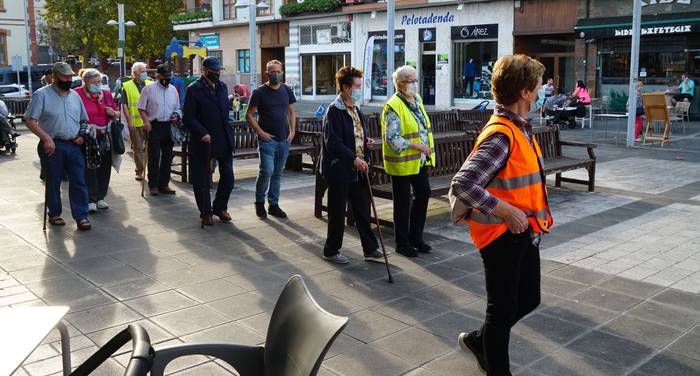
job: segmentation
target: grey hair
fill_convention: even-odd
[[[92,79],[96,77],[101,77],[101,74],[97,69],[91,68],[84,70],[81,77],[84,85],[87,85],[87,82]]]
[[[132,64],[131,71],[132,75],[135,74],[137,68],[142,67],[145,69],[147,69],[147,64],[143,62],[136,62]]]
[[[392,79],[395,86],[396,87],[398,87],[398,83],[400,82],[408,76],[412,74],[416,76],[417,78],[417,72],[415,68],[413,66],[409,65],[405,65],[396,69],[392,75]]]

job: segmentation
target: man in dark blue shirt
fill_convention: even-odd
[[[282,82],[282,63],[276,60],[271,60],[266,65],[266,70],[268,81],[253,91],[246,114],[246,121],[254,128],[258,135],[260,170],[256,183],[256,196],[255,200],[256,214],[261,218],[267,218],[267,212],[264,207],[266,195],[269,205],[269,214],[279,218],[287,218],[286,213],[279,208],[279,201],[282,173],[286,162],[290,145],[294,137],[296,126],[295,97],[291,89]],[[257,120],[253,115],[258,112]]]

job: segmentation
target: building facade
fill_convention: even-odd
[[[35,15],[35,0],[0,0],[0,66],[5,66],[12,65],[12,56],[21,56],[23,65],[30,61],[34,64],[38,64],[38,48]],[[27,12],[29,31],[25,26],[24,18],[25,12],[25,4],[27,7]],[[27,53],[27,37],[30,41],[31,60]]]

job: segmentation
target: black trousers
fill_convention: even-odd
[[[170,179],[170,173],[172,161],[174,144],[171,137],[170,129],[171,123],[165,122],[151,121],[152,128],[148,136],[148,184],[149,188],[164,188],[168,186]]]
[[[391,176],[393,195],[393,212],[394,228],[397,246],[409,245],[412,243],[419,243],[423,241],[423,232],[426,219],[428,201],[430,197],[430,186],[428,178],[427,167],[422,167],[417,175],[401,176]],[[413,199],[411,202],[411,187],[413,190]]]
[[[474,93],[474,83],[475,77],[473,76],[465,76],[465,94],[466,96],[468,91],[468,97],[472,97]]]
[[[211,157],[216,159],[219,168],[220,180],[219,180],[213,205],[211,201],[210,186],[211,179],[210,166],[210,162],[207,158],[206,151],[198,151],[190,155],[190,160],[194,194],[197,206],[200,212],[200,216],[227,211],[227,207],[231,192],[234,186],[233,157],[230,153],[226,156],[222,157]]]
[[[88,189],[88,197],[90,203],[94,203],[105,198],[107,193],[111,177],[112,160],[111,151],[107,151],[101,155],[101,165],[96,169],[85,168],[85,178]],[[99,137],[99,142],[104,142],[105,136]]]
[[[485,321],[476,339],[481,338],[487,367],[488,376],[507,376],[511,375],[509,368],[509,341],[511,328],[521,319],[536,308],[540,302],[540,266],[539,247],[532,244],[532,236],[529,231],[516,235],[508,231],[480,251],[484,265],[487,295],[487,305]]]
[[[324,256],[333,256],[337,254],[342,246],[345,224],[345,220],[347,203],[349,202],[355,221],[356,227],[360,236],[362,247],[365,254],[371,253],[378,248],[378,243],[374,234],[371,229],[370,208],[370,198],[366,180],[364,174],[360,174],[358,182],[352,183],[328,183],[328,225],[327,238],[324,248]]]

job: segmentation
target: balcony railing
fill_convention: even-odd
[[[176,25],[183,24],[197,23],[202,22],[212,21],[212,13],[208,11],[195,11],[193,12],[181,13],[176,15],[170,16],[170,20],[172,24]]]

